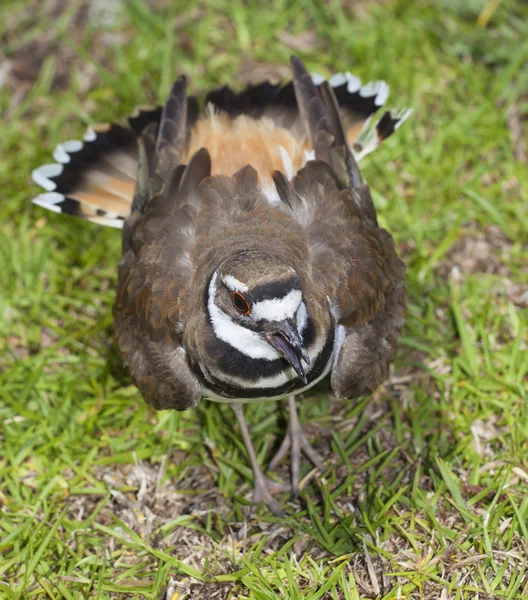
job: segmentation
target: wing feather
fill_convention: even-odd
[[[274,174],[279,195],[296,220],[304,226],[307,234],[313,278],[327,293],[342,334],[332,370],[332,388],[338,397],[353,397],[369,393],[386,378],[397,336],[404,322],[406,301],[404,267],[397,255],[392,238],[388,232],[378,227],[375,209],[368,186],[361,175],[355,159],[349,148],[334,92],[329,84],[322,83],[318,88],[313,84],[300,60],[292,59],[295,90],[302,120],[315,150],[316,161],[310,161],[289,183],[284,176]],[[384,115],[374,132],[386,132],[395,125]],[[386,90],[378,85],[377,92],[383,101]]]

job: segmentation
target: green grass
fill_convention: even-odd
[[[7,55],[13,67],[0,91],[0,420],[0,597],[5,599],[170,598],[333,599],[528,599],[528,371],[526,294],[528,289],[528,170],[510,133],[512,109],[520,116],[521,140],[528,132],[528,6],[519,0],[430,1],[373,3],[271,0],[263,10],[254,1],[166,2],[153,11],[144,0],[93,3],[87,14],[78,1],[58,15],[51,14],[52,3],[4,2],[0,10],[1,68]],[[301,401],[301,419],[329,466],[322,478],[309,474],[299,505],[280,498],[291,516],[281,520],[250,505],[251,473],[230,408],[205,402],[193,413],[156,413],[148,409],[122,369],[111,344],[111,309],[120,244],[118,233],[43,211],[29,202],[37,190],[29,181],[30,170],[47,161],[56,143],[80,136],[87,123],[123,118],[136,105],[162,100],[176,74],[186,72],[198,94],[212,85],[242,80],[250,70],[283,72],[291,52],[299,53],[313,71],[329,73],[350,68],[365,79],[384,78],[392,85],[391,102],[416,108],[412,119],[363,165],[384,225],[391,230],[406,261],[411,305],[390,381],[369,399],[337,404],[324,384]],[[270,403],[246,409],[259,457],[266,464],[284,430],[283,407]],[[46,56],[40,70],[30,66],[38,54]]]

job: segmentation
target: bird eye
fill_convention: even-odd
[[[233,305],[238,312],[247,316],[250,312],[250,306],[248,302],[243,295],[238,292],[232,292],[232,301]]]

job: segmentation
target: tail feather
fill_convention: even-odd
[[[349,72],[334,74],[327,82],[332,88],[339,106],[348,144],[352,150],[354,157],[358,162],[365,156],[374,150],[409,118],[412,113],[412,109],[402,109],[385,111],[378,120],[374,122],[374,116],[386,102],[390,93],[390,86],[385,82],[380,80],[363,84],[360,78],[349,73]],[[311,74],[314,81],[319,86],[323,83],[324,77],[317,74]]]
[[[107,211],[103,211],[78,200],[67,197],[60,193],[56,192],[46,192],[36,197],[33,201],[33,203],[53,212],[67,214],[83,218],[97,224],[121,229],[124,223],[124,219],[118,215]]]
[[[52,211],[78,216],[97,223],[120,228],[131,211],[138,174],[139,156],[138,139],[149,125],[159,133],[155,154],[158,176],[163,170],[163,182],[170,177],[180,158],[185,162],[182,151],[188,142],[190,129],[198,121],[199,111],[196,98],[189,97],[185,106],[185,78],[179,78],[165,107],[142,107],[128,119],[128,127],[111,124],[98,125],[88,129],[83,140],[69,140],[58,145],[52,153],[56,163],[42,166],[32,172],[33,181],[45,190],[33,202]],[[344,137],[356,161],[360,160],[396,131],[412,112],[408,109],[385,111],[377,121],[374,116],[385,103],[389,95],[389,86],[383,81],[370,82],[363,85],[360,78],[346,72],[333,75],[325,84],[325,77],[312,73],[311,80],[324,104],[334,97],[335,110],[321,114],[315,109],[320,103],[313,104],[312,120],[321,121],[314,131],[329,128],[337,138]],[[314,149],[307,139],[306,131],[297,101],[293,82],[277,85],[267,82],[249,87],[237,94],[227,86],[213,90],[206,97],[206,103],[234,118],[243,114],[256,119],[267,116],[278,127],[287,129],[303,148],[306,161],[314,158]],[[144,209],[149,200],[147,196],[140,201]],[[335,126],[340,120],[343,126],[340,132]],[[327,116],[331,122],[325,123]]]
[[[54,212],[74,215],[104,225],[121,228],[124,220],[129,214],[134,192],[138,161],[137,136],[153,119],[159,118],[161,110],[140,110],[136,115],[130,118],[131,128],[113,124],[103,124],[88,128],[83,140],[71,140],[61,143],[55,148],[53,156],[57,163],[44,165],[34,170],[32,174],[33,180],[47,192],[35,197],[34,203]]]
[[[356,150],[354,146],[360,137],[365,135],[371,126],[373,117],[386,102],[390,93],[390,87],[386,82],[381,80],[362,83],[361,79],[347,71],[343,73],[337,73],[329,78],[328,82],[336,98],[347,141],[357,161],[377,147],[383,140],[388,138],[410,115],[412,111],[405,109],[394,111],[386,111],[378,122],[382,130],[375,145],[370,144],[368,152],[364,152],[365,144]],[[292,82],[282,85],[265,82],[258,85],[250,85],[239,93],[235,93],[229,86],[224,86],[209,93],[206,97],[206,103],[211,104],[221,111],[227,112],[233,119],[244,113],[254,118],[270,117],[277,126],[284,127],[302,136],[306,133],[299,117],[299,110]],[[320,74],[312,73],[311,78],[316,87],[320,89],[326,78]],[[389,120],[395,122],[390,128],[385,127]]]
[[[380,144],[397,130],[412,114],[413,110],[410,108],[405,108],[384,112],[381,118],[374,123],[371,118],[365,122],[360,133],[352,146],[353,154],[358,162],[367,155],[375,150]]]
[[[317,88],[302,62],[293,56],[291,62],[294,75],[294,86],[301,118],[307,131],[315,152],[315,160],[321,160],[331,166],[342,188],[356,188],[363,183],[358,167],[347,143],[338,104],[331,86],[325,80]]]

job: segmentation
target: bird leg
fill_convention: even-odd
[[[300,463],[301,453],[304,452],[312,463],[322,472],[326,469],[321,456],[309,443],[301,427],[298,416],[294,396],[289,396],[288,400],[289,406],[289,421],[288,430],[277,452],[268,467],[268,471],[274,469],[289,451],[291,456],[291,492],[292,498],[296,498],[299,492],[300,472]]]
[[[262,502],[266,504],[273,514],[280,517],[284,517],[285,515],[278,503],[271,495],[271,491],[286,491],[290,489],[290,486],[276,482],[265,476],[259,465],[244,416],[243,407],[241,404],[231,404],[231,407],[235,413],[239,424],[243,440],[245,444],[249,457],[254,476],[254,483],[253,502],[257,503]]]

